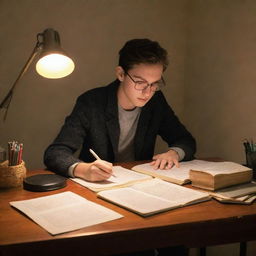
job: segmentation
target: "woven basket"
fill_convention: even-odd
[[[24,161],[23,160],[21,164],[14,166],[8,166],[8,161],[4,161],[6,162],[0,163],[0,188],[9,188],[21,186],[23,184],[23,180],[26,176],[26,169]]]

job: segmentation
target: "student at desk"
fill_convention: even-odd
[[[134,39],[127,42],[119,52],[119,63],[116,69],[116,80],[108,85],[90,90],[79,96],[72,112],[67,118],[57,137],[45,152],[44,161],[47,168],[65,176],[79,177],[89,181],[98,181],[108,179],[112,174],[112,163],[139,160],[151,160],[155,168],[171,168],[173,164],[178,165],[180,160],[191,160],[195,152],[195,140],[176,116],[166,100],[161,90],[165,83],[162,76],[168,64],[167,51],[160,46],[158,42],[147,39]],[[165,152],[154,156],[154,148],[157,135],[160,135],[170,148]],[[91,147],[103,160],[95,160],[89,151]],[[72,154],[81,148],[80,155],[78,159]],[[182,255],[183,247],[177,251],[178,255]],[[171,255],[176,255],[172,248]],[[141,253],[132,255],[146,255]],[[170,253],[169,248],[166,253]]]
[[[97,181],[104,180],[110,177],[112,173],[112,163],[139,160],[148,160],[153,159],[152,164],[157,168],[168,168],[182,160],[190,160],[195,152],[195,140],[178,119],[166,101],[161,89],[165,84],[162,76],[168,64],[167,51],[160,46],[158,42],[147,39],[134,39],[127,42],[119,52],[119,64],[116,68],[116,80],[108,85],[87,91],[79,97],[72,112],[67,118],[57,137],[45,152],[44,161],[47,168],[65,176],[78,177],[91,181]],[[154,155],[154,148],[157,135],[161,136],[168,144],[168,151],[161,154]],[[89,151],[90,147],[94,150],[103,160],[95,160]],[[72,154],[81,148],[80,155],[78,159]]]

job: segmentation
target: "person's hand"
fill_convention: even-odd
[[[174,165],[177,167],[179,167],[179,156],[177,152],[173,150],[170,150],[164,153],[160,154],[158,154],[153,156],[153,160],[150,164],[155,168],[153,169],[169,169]]]
[[[80,163],[75,167],[74,172],[74,176],[77,177],[81,178],[88,181],[102,181],[107,179],[113,174],[112,170],[113,164],[109,162],[102,160],[97,160],[91,163]]]

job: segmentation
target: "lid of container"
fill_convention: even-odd
[[[58,189],[62,188],[66,186],[66,178],[55,174],[38,174],[36,175],[30,176],[24,179],[23,184],[23,188],[30,191],[38,192],[49,191]]]

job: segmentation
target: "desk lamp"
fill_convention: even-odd
[[[37,34],[37,42],[31,54],[18,76],[16,80],[9,91],[0,104],[0,110],[5,108],[4,120],[5,122],[7,115],[8,111],[12,98],[15,89],[19,81],[24,75],[37,55],[39,59],[36,64],[36,71],[42,76],[46,78],[52,79],[56,79],[64,77],[72,73],[75,66],[73,61],[67,55],[63,50],[60,45],[60,38],[58,32],[50,28],[48,28],[42,33]],[[37,174],[24,179],[23,184],[25,189],[33,191],[46,191],[58,189],[66,186],[66,179],[58,175],[52,174]]]
[[[39,55],[39,59],[36,64],[36,71],[42,76],[46,78],[52,79],[56,79],[64,77],[72,73],[75,66],[73,61],[67,55],[63,50],[60,45],[60,38],[58,32],[50,28],[48,28],[42,33],[37,34],[37,42],[35,47],[32,53],[24,66],[18,76],[16,80],[7,94],[3,100],[0,104],[0,109],[5,109],[4,121],[6,120],[8,109],[11,102],[14,91],[19,81],[23,76],[35,58],[35,57]]]

